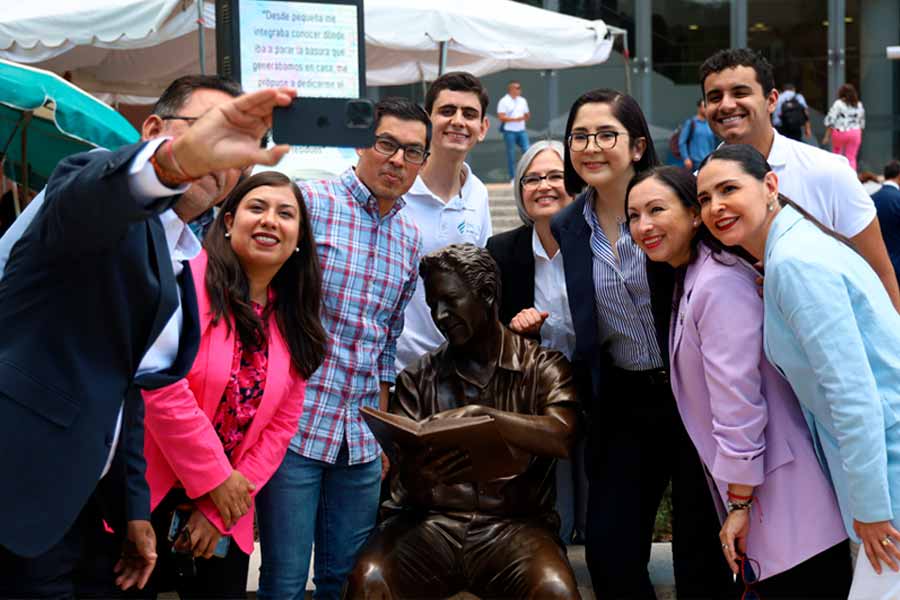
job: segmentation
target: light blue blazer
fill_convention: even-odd
[[[853,519],[865,522],[892,520],[896,528],[900,522],[900,379],[900,319],[877,275],[863,258],[847,246],[823,232],[788,205],[774,219],[766,242],[764,298],[765,315],[764,336],[765,350],[769,360],[783,372],[798,397],[813,438],[819,460],[832,478],[847,533],[858,542],[852,527]]]

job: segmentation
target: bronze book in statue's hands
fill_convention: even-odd
[[[523,471],[527,465],[515,458],[492,417],[487,415],[480,416],[425,420],[418,422],[406,417],[363,406],[360,410],[364,419],[381,446],[389,452],[396,445],[404,452],[423,452],[426,448],[441,449],[462,449],[470,455],[474,480],[480,482],[515,475]]]

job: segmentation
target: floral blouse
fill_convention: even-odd
[[[840,99],[837,99],[832,106],[824,120],[824,125],[840,131],[845,131],[853,129],[865,129],[865,112],[861,101],[854,107],[847,104]]]
[[[264,334],[252,344],[244,345],[238,335],[234,331],[234,348],[231,371],[227,385],[213,419],[213,425],[222,442],[226,455],[230,458],[233,451],[241,444],[258,408],[264,392],[267,370],[268,348],[268,312],[265,307],[254,302],[252,306],[263,322]],[[270,293],[270,301],[268,306],[272,306]]]

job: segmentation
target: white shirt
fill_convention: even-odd
[[[540,329],[541,345],[562,352],[571,361],[575,347],[575,333],[569,305],[566,287],[563,257],[559,250],[551,259],[543,246],[536,230],[533,229],[532,248],[535,260],[534,307],[537,311],[550,313]]]
[[[876,215],[874,203],[866,192],[846,158],[785,137],[775,131],[773,144],[768,157],[768,162],[778,177],[779,191],[809,212],[826,226],[850,238],[858,234],[873,221]]]
[[[459,194],[446,203],[430,191],[421,177],[417,177],[412,187],[404,196],[405,204],[403,211],[420,230],[422,239],[422,255],[455,243],[471,243],[483,248],[492,232],[487,188],[472,172],[469,166],[464,164],[467,175]],[[434,323],[428,306],[425,300],[424,284],[419,277],[412,300],[406,306],[404,328],[398,340],[395,364],[399,372],[423,355],[436,349],[444,343],[445,339]]]
[[[502,97],[498,103],[497,112],[503,114],[507,117],[514,118],[521,117],[530,112],[526,99],[521,95],[513,99],[508,93]],[[525,130],[526,126],[524,121],[517,121],[513,122],[508,122],[504,123],[504,130],[512,132]]]
[[[159,146],[169,137],[153,139],[133,158],[129,167],[129,187],[132,195],[139,200],[169,196],[186,191],[189,186],[182,186],[176,189],[169,188],[159,181],[149,160]],[[180,287],[177,296],[177,306],[174,313],[143,358],[137,370],[137,375],[165,370],[171,367],[177,355],[183,316],[180,300]],[[190,229],[170,208],[159,216],[164,226],[169,255],[172,259],[175,276],[180,275],[183,269],[183,260],[190,260],[199,254],[202,246]],[[24,233],[39,210],[45,199],[43,189],[29,204],[0,241],[0,279],[11,249]],[[100,477],[105,476],[111,465],[121,430],[123,409],[120,405],[109,455]]]

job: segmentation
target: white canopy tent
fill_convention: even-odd
[[[73,83],[108,100],[132,104],[153,102],[168,82],[181,75],[200,71],[199,49],[202,45],[207,70],[215,70],[215,7],[211,1],[199,7],[196,0],[81,0],[74,2],[22,2],[5,8],[0,15],[0,58],[28,64],[59,73],[70,72]],[[395,85],[435,79],[443,67],[483,75],[507,69],[557,69],[598,64],[606,61],[612,48],[612,36],[625,31],[607,26],[601,21],[589,21],[507,0],[365,0],[367,79],[369,85]],[[198,38],[198,29],[205,32],[203,44]]]

